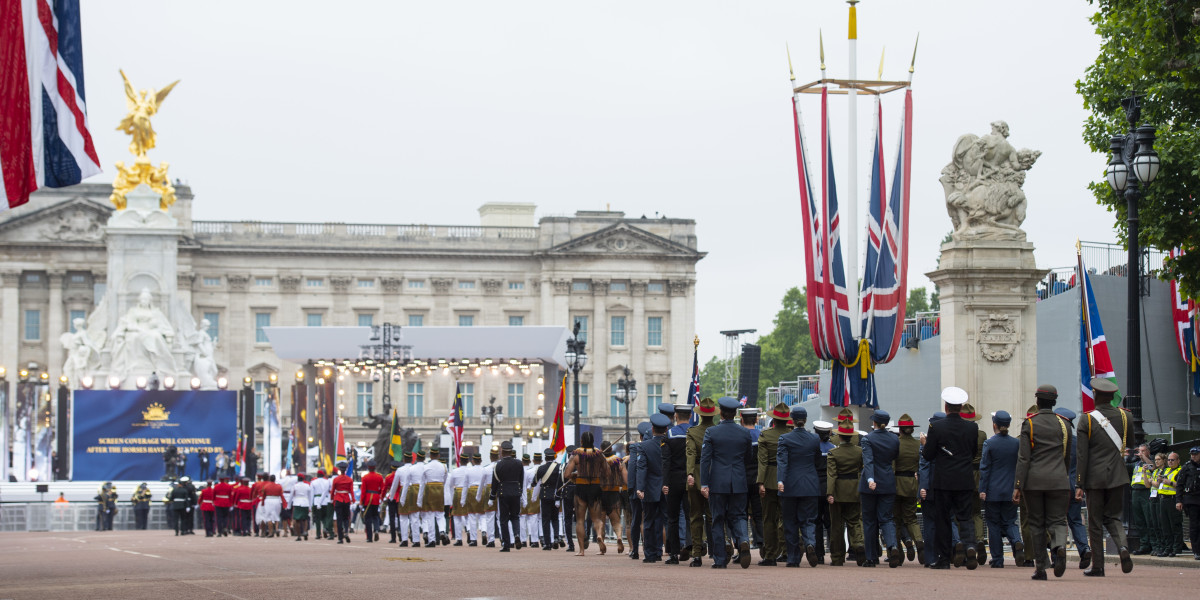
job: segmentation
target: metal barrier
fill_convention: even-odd
[[[88,531],[96,529],[97,509],[95,503],[76,503],[33,502],[29,503],[7,503],[0,505],[0,532],[53,531]],[[135,530],[135,517],[133,509],[123,504],[114,516],[113,530]],[[167,529],[166,518],[166,509],[152,504],[148,516],[148,529]],[[197,529],[203,530],[202,523]]]

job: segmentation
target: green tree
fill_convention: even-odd
[[[1152,185],[1142,188],[1143,197],[1139,204],[1140,244],[1165,249],[1180,247],[1191,251],[1180,258],[1170,261],[1160,276],[1178,278],[1189,297],[1200,297],[1200,212],[1195,195],[1200,186],[1200,15],[1195,11],[1196,3],[1173,0],[1090,0],[1098,8],[1091,20],[1101,40],[1100,54],[1075,86],[1090,114],[1083,127],[1083,138],[1095,152],[1108,152],[1113,134],[1125,133],[1129,127],[1120,101],[1132,92],[1144,95],[1140,122],[1157,126],[1158,136],[1154,146],[1161,159],[1161,171]],[[1089,185],[1098,203],[1115,213],[1118,235],[1127,239],[1127,202],[1101,179]],[[1098,156],[1096,173],[1102,172]]]
[[[807,302],[805,293],[794,286],[785,293],[781,307],[774,320],[774,329],[768,334],[759,338],[758,343],[761,347],[761,354],[759,380],[759,398],[764,400],[767,387],[777,386],[780,381],[795,380],[798,376],[814,374],[817,370],[819,363],[812,346],[807,315]]]
[[[918,312],[925,312],[930,310],[930,307],[925,287],[920,287],[909,290],[909,295],[906,304],[906,318],[914,318]]]
[[[716,399],[724,395],[724,377],[726,365],[726,361],[714,355],[701,369],[700,378],[700,398],[710,397]]]

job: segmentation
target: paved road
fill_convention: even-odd
[[[505,554],[486,548],[401,549],[387,543],[365,544],[360,533],[349,546],[326,541],[295,542],[288,539],[178,537],[163,531],[0,534],[0,598],[116,599],[211,598],[437,598],[628,598],[649,592],[656,597],[677,597],[690,585],[701,598],[736,597],[845,597],[850,590],[857,597],[997,597],[1030,598],[1053,594],[1059,597],[1109,597],[1174,598],[1200,584],[1200,569],[1138,565],[1132,574],[1122,575],[1114,564],[1105,580],[1085,579],[1072,563],[1063,579],[1046,582],[1029,581],[1030,570],[1019,568],[933,571],[908,562],[900,569],[819,566],[788,569],[781,567],[719,570],[643,564],[609,550],[609,555],[577,558],[563,550],[545,551],[529,548]]]

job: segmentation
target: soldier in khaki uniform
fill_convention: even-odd
[[[1035,570],[1032,580],[1047,580],[1046,568],[1052,560],[1047,554],[1047,535],[1053,558],[1053,570],[1056,577],[1061,577],[1065,571],[1066,561],[1067,511],[1070,491],[1069,471],[1070,457],[1068,452],[1070,437],[1066,420],[1052,412],[1058,396],[1055,386],[1042,384],[1036,391],[1038,412],[1022,422],[1013,501],[1024,499],[1029,514],[1028,524],[1031,535],[1027,548],[1032,548],[1035,554]]]
[[[912,436],[916,425],[910,415],[904,413],[898,421],[900,450],[894,464],[896,480],[896,494],[893,514],[898,532],[902,530],[909,532],[905,543],[908,560],[917,560],[920,564],[924,565],[924,543],[920,527],[916,515],[919,495],[918,474],[920,459],[920,442]]]
[[[863,466],[862,448],[852,443],[856,435],[852,420],[840,420],[836,432],[840,440],[840,444],[829,452],[827,458],[827,501],[830,505],[831,527],[829,532],[831,561],[831,566],[840,566],[844,564],[846,553],[845,533],[844,528],[848,529],[857,564],[861,566],[865,561],[865,554],[858,483]]]
[[[972,498],[972,519],[975,529],[975,536],[978,561],[981,565],[985,560],[987,545],[985,541],[985,530],[982,515],[982,502],[976,493]],[[979,490],[980,468],[983,446],[989,436],[981,427],[978,431],[978,445],[973,463],[975,487]],[[960,415],[963,419],[978,423],[981,419],[974,406],[969,402],[963,405]]]
[[[781,402],[773,407],[771,414],[772,421],[769,427],[763,430],[758,439],[757,493],[762,497],[762,505],[764,524],[764,542],[760,549],[760,566],[777,566],[777,559],[783,551],[782,542],[783,534],[781,510],[777,487],[777,450],[780,436],[790,431],[787,425],[790,415],[790,408]]]
[[[1077,477],[1076,498],[1082,500],[1085,493],[1088,506],[1088,537],[1096,558],[1092,565],[1084,572],[1085,576],[1104,576],[1104,534],[1106,528],[1118,547],[1122,572],[1129,573],[1133,567],[1122,521],[1125,489],[1130,485],[1130,478],[1124,462],[1124,453],[1132,434],[1132,422],[1125,410],[1111,404],[1118,387],[1107,379],[1097,377],[1090,382],[1095,394],[1095,410],[1080,416],[1077,432]]]
[[[1025,543],[1023,551],[1020,556],[1014,555],[1014,559],[1017,567],[1033,567],[1035,555],[1031,542],[1032,538],[1028,524],[1028,508],[1024,497],[1023,496],[1018,504],[1019,508],[1019,523],[1021,536]],[[1026,419],[1038,413],[1038,408],[1036,404],[1028,406],[1026,413]]]
[[[692,541],[692,548],[690,553],[693,558],[689,566],[694,567],[702,566],[701,558],[707,553],[705,544],[706,520],[711,520],[708,501],[701,493],[702,482],[699,469],[704,436],[707,429],[713,425],[717,410],[716,403],[710,398],[703,398],[695,411],[700,417],[699,424],[688,429],[686,446],[687,466],[687,487],[688,491],[689,525]]]

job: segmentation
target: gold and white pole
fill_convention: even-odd
[[[846,276],[847,294],[850,302],[852,338],[859,338],[861,305],[858,287],[859,275],[859,249],[857,157],[857,115],[856,102],[857,90],[852,86],[847,90],[848,100],[848,134],[847,193],[843,212],[844,234],[847,244],[844,253],[846,260]],[[856,5],[860,0],[847,0],[849,7],[848,36],[849,50],[849,63],[848,76],[851,81],[857,80],[857,40]]]

